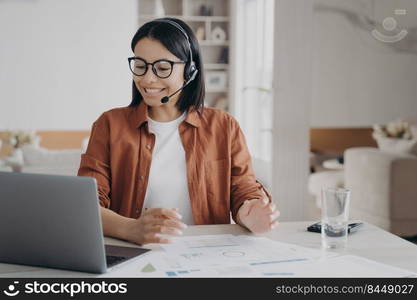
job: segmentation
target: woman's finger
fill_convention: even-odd
[[[270,228],[271,230],[277,227],[278,223],[279,222],[275,221],[270,224]]]
[[[269,199],[265,198],[264,198],[261,200],[264,207],[267,207],[269,203]]]
[[[179,213],[172,209],[160,208],[150,208],[145,211],[146,216],[147,215],[160,216],[165,216],[169,218],[178,219],[182,219],[182,217]]]
[[[148,233],[144,235],[144,240],[143,244],[154,243],[170,243],[173,241],[169,239],[164,237],[159,236],[157,233]]]
[[[273,212],[275,213],[270,214],[270,221],[272,222],[276,220],[280,215],[280,212],[278,211]]]
[[[182,230],[188,227],[186,224],[178,220],[165,218],[154,218],[150,223],[151,226],[162,226],[175,228],[181,230]]]
[[[183,234],[181,230],[177,229],[178,228],[169,227],[159,224],[158,224],[151,227],[151,231],[158,233],[172,235],[176,235],[178,236]]]

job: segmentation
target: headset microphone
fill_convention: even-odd
[[[159,101],[164,104],[168,102],[170,98],[186,87],[190,82],[194,80],[198,72],[198,70],[193,59],[193,54],[192,52],[190,40],[188,35],[186,31],[182,28],[180,24],[173,20],[168,18],[161,18],[150,22],[150,23],[157,22],[166,23],[171,25],[178,29],[184,36],[186,39],[188,45],[189,55],[184,71],[184,78],[186,81],[184,85],[179,89],[172,94],[164,97]]]
[[[169,96],[165,96],[159,101],[164,104],[168,102],[170,98],[186,87],[192,80],[194,80],[199,70],[195,69],[191,76],[191,78],[179,89],[170,95]]]
[[[161,99],[161,103],[165,104],[166,103],[169,101],[169,97],[167,96],[166,96]]]

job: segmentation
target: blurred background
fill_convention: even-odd
[[[417,90],[417,1],[411,0],[175,0],[72,0],[0,0],[0,171],[10,171],[76,175],[80,154],[85,150],[91,126],[101,113],[112,108],[129,105],[131,98],[131,76],[126,58],[131,55],[130,40],[140,25],[157,17],[172,16],[182,19],[190,25],[199,40],[203,55],[207,89],[206,105],[226,110],[238,120],[245,134],[257,176],[271,191],[275,201],[280,208],[283,221],[317,219],[320,214],[320,189],[327,186],[347,187],[352,190],[352,217],[361,218],[403,236],[411,236],[417,234]]]

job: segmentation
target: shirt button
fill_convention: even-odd
[[[136,209],[136,214],[140,213],[139,212],[139,209]]]
[[[140,180],[143,180],[144,178],[144,176],[140,176]]]
[[[146,147],[149,151],[151,148],[151,146],[150,145],[146,145]]]

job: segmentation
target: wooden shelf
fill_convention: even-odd
[[[179,19],[187,23],[194,33],[199,33],[199,38],[198,42],[200,47],[204,66],[204,70],[208,73],[218,72],[225,73],[226,77],[226,82],[217,88],[218,85],[208,85],[206,76],[206,103],[212,103],[220,98],[225,98],[227,103],[233,94],[233,82],[229,81],[232,76],[233,67],[229,65],[230,61],[227,63],[218,63],[226,61],[234,45],[234,40],[230,30],[233,19],[231,11],[231,0],[212,0],[206,1],[184,0],[163,0],[164,10],[157,9],[157,0],[139,0],[139,20],[140,24],[148,22],[161,17],[170,17]],[[224,34],[217,32],[217,28],[223,29],[225,36],[225,40],[219,41],[212,40],[213,34],[220,36]],[[203,5],[211,11],[210,16],[199,14],[204,14]],[[158,10],[166,12],[163,16],[156,13]]]
[[[199,40],[199,45],[202,46],[229,46],[229,41],[222,41],[220,42],[208,40]]]
[[[222,88],[224,89],[207,89],[206,92],[209,93],[227,93],[228,91],[228,89],[226,88]]]
[[[206,69],[210,69],[210,70],[214,69],[219,70],[227,70],[228,68],[228,64],[220,64],[206,63],[208,64],[204,64],[204,68]]]
[[[230,17],[226,16],[199,16],[179,15],[166,15],[164,16],[159,16],[162,17],[169,17],[181,19],[185,21],[206,22],[206,21],[217,22],[228,22],[230,21]],[[149,15],[145,14],[147,15],[139,15],[140,20],[141,19],[148,19],[150,20],[155,19],[160,17],[153,15]]]
[[[220,22],[228,22],[230,21],[230,17],[224,16],[183,16],[182,18],[187,21],[197,21],[204,22],[202,21]]]

